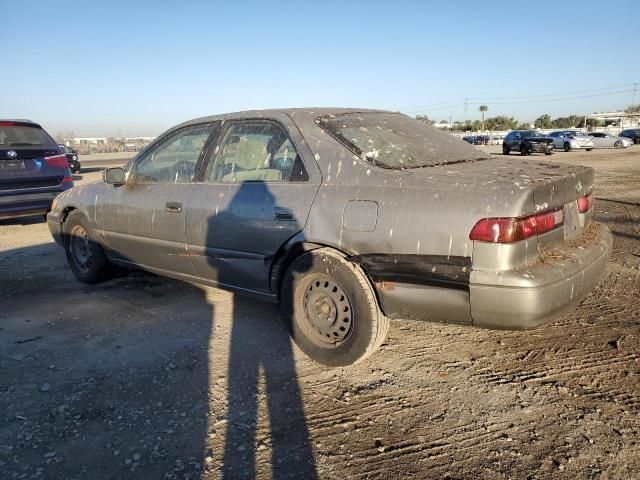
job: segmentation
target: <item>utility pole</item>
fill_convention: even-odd
[[[464,122],[466,127],[467,122],[467,118],[468,100],[469,100],[468,97],[465,97],[464,100]]]
[[[637,90],[638,83],[637,82],[632,85],[634,85],[632,97],[631,107],[633,108],[635,104],[635,98]]]

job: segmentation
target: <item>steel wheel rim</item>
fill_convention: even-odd
[[[305,328],[315,343],[325,347],[336,348],[345,342],[349,337],[353,329],[353,312],[351,303],[343,288],[330,276],[323,274],[317,274],[311,276],[304,285],[304,294],[302,300],[302,306]]]
[[[82,226],[77,225],[71,230],[70,241],[70,250],[75,263],[81,271],[86,272],[90,270],[92,262],[89,237],[86,231]]]

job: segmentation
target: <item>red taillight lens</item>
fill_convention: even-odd
[[[48,166],[56,168],[66,168],[68,167],[68,163],[66,155],[55,155],[57,156],[44,157],[44,159]]]
[[[593,195],[594,194],[590,193],[587,195],[578,197],[577,202],[578,207],[578,211],[583,214],[587,212],[592,208],[594,201]]]
[[[557,210],[525,217],[513,218],[489,218],[478,221],[470,233],[469,238],[473,240],[495,243],[509,243],[522,240],[548,232],[560,226],[564,223],[564,213],[562,209]]]
[[[71,177],[64,177],[62,181],[62,183],[71,183],[73,182],[73,178]]]
[[[1,122],[0,121],[0,126],[14,126],[16,125],[15,122],[5,121]]]

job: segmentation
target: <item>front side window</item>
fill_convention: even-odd
[[[139,183],[187,183],[192,182],[198,160],[208,139],[216,125],[208,124],[183,129],[171,135],[156,147],[147,152],[143,158],[134,165],[132,173],[132,181]]]
[[[215,158],[210,163],[205,177],[207,181],[234,183],[250,181],[279,182],[284,181],[308,181],[308,176],[300,157],[284,129],[278,124],[268,121],[245,121],[233,124],[226,130],[216,151]]]

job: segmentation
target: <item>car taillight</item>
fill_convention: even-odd
[[[578,207],[578,211],[583,214],[589,211],[592,207],[594,203],[593,193],[589,193],[588,195],[578,197],[577,202]]]
[[[44,157],[44,159],[48,166],[56,168],[66,168],[68,167],[68,163],[66,155],[63,154],[61,155],[52,156],[48,157]]]
[[[16,125],[15,122],[5,121],[1,122],[0,121],[0,126],[14,126]]]
[[[62,183],[71,183],[73,182],[73,178],[71,177],[64,177],[62,181]]]
[[[522,240],[545,233],[563,225],[564,221],[564,213],[562,209],[555,210],[525,217],[495,218],[488,218],[478,221],[470,232],[469,239],[474,240],[495,243],[509,243]]]

